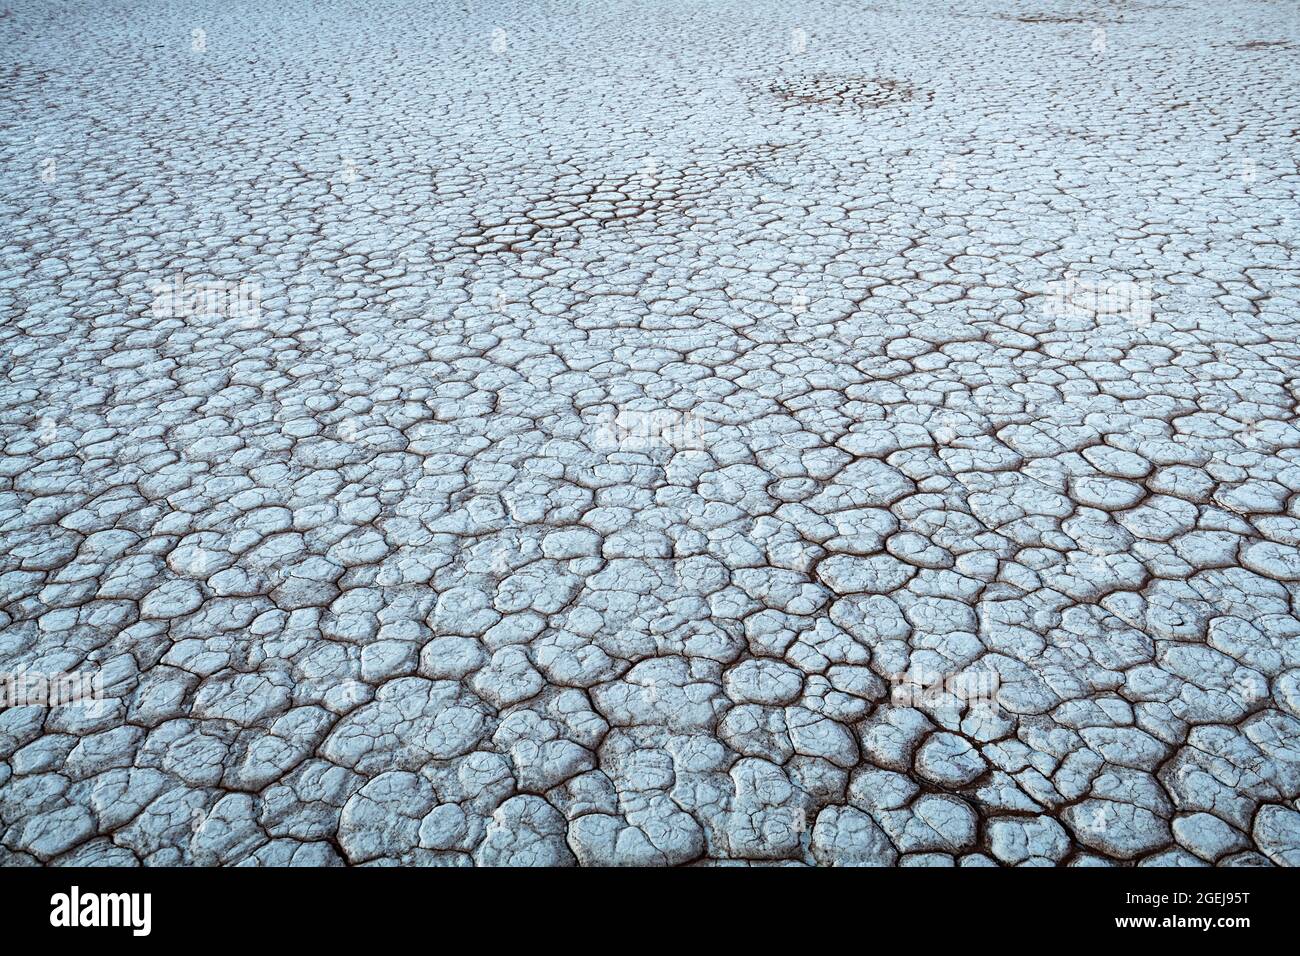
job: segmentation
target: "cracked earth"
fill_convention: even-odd
[[[1296,125],[1297,6],[1282,2],[697,2],[53,3],[16,0],[0,14],[4,55],[0,264],[0,668],[11,690],[0,716],[0,862],[21,864],[672,864],[775,861],[825,865],[1294,865],[1300,863],[1300,476]],[[88,675],[95,697],[56,706],[16,695],[13,675]],[[159,286],[218,289],[217,304],[169,307]]]

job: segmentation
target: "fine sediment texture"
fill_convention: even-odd
[[[15,0],[0,15],[5,60],[0,135],[0,678],[0,864],[675,864],[772,861],[824,865],[1293,865],[1300,862],[1300,432],[1297,428],[1297,5],[1284,2],[837,2],[833,0],[55,3]],[[51,706],[39,696],[71,673],[92,682],[94,700]]]

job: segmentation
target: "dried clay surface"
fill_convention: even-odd
[[[0,690],[0,862],[9,865],[1293,865],[1300,862],[1300,558],[1295,4],[1283,2],[840,2],[836,0],[54,3],[11,0],[0,19],[4,95],[0,111]],[[91,683],[90,699],[40,700],[69,674]]]

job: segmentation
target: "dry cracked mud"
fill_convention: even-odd
[[[0,20],[4,63],[0,262],[0,720],[0,863],[19,864],[475,864],[1296,865],[1300,859],[1300,470],[1296,4],[1278,1],[843,3],[834,0],[58,3],[11,0]]]

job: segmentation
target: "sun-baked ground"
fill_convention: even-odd
[[[0,16],[4,57],[0,136],[0,678],[0,863],[669,864],[721,861],[907,864],[1300,864],[1300,454],[1296,4],[1279,2],[834,2],[830,0],[55,3],[15,0]],[[78,674],[93,698],[51,707],[40,691]]]

